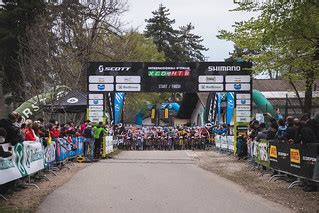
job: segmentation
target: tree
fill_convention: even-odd
[[[303,113],[310,113],[312,105],[312,90],[315,78],[318,78],[319,68],[318,64],[319,60],[319,3],[312,1],[270,1],[263,3],[240,3],[236,10],[245,11],[259,11],[260,15],[247,21],[235,23],[234,28],[234,32],[229,32],[224,30],[220,31],[219,38],[234,42],[237,47],[253,50],[254,51],[249,53],[243,58],[253,61],[255,72],[280,70],[281,75],[289,79],[292,84],[295,79],[305,79],[306,83],[305,92],[305,99],[303,109]]]
[[[172,26],[175,22],[175,20],[168,17],[170,15],[169,10],[161,4],[160,5],[157,11],[152,11],[153,17],[149,19],[144,20],[147,22],[145,33],[146,37],[148,37],[152,38],[157,47],[159,52],[164,52],[166,59],[166,61],[176,61],[178,56],[179,55],[175,53],[174,48],[176,46],[177,40],[177,31],[173,29],[173,26]]]
[[[178,44],[180,44],[180,48],[181,54],[180,54],[183,60],[181,61],[205,61],[205,57],[202,53],[202,51],[207,51],[208,49],[204,47],[201,43],[203,40],[200,36],[193,34],[192,31],[196,28],[190,23],[185,26],[181,26],[179,29],[178,34]]]
[[[4,93],[11,93],[12,101],[14,105],[23,101],[25,97],[25,91],[21,87],[23,88],[25,84],[22,73],[18,65],[19,56],[19,52],[21,49],[21,45],[20,40],[25,34],[28,26],[33,24],[37,16],[43,13],[45,6],[43,0],[2,0],[3,5],[0,8],[0,66],[4,73]]]

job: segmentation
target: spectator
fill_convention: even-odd
[[[316,141],[319,142],[319,113],[313,118],[315,119],[310,119],[307,123],[307,125],[311,128],[314,133],[316,137]]]
[[[59,128],[57,127],[59,126],[51,126],[51,128],[49,128],[50,135],[52,138],[53,139],[59,138],[61,136],[61,132]]]
[[[0,144],[0,156],[2,158],[6,158],[12,156],[12,153],[9,151],[4,151],[3,147]],[[4,128],[0,128],[0,143],[1,144],[5,143],[5,139],[7,135],[7,133],[5,129]]]
[[[286,119],[286,125],[287,127],[285,132],[284,135],[283,139],[287,141],[292,140],[294,139],[296,134],[295,129],[293,125],[294,119],[292,116],[288,116]]]
[[[28,119],[27,121],[26,119],[25,125],[26,123],[25,134],[25,140],[28,141],[36,141],[36,137],[33,129],[32,128],[32,124],[33,124],[32,120]]]
[[[80,132],[83,133],[83,132],[86,128],[87,126],[90,122],[90,120],[86,120],[86,121],[82,123],[80,128]]]
[[[305,120],[303,120],[300,122],[299,137],[299,141],[296,142],[300,142],[302,144],[317,143],[317,140],[315,135],[312,129],[307,125]]]
[[[284,121],[283,119],[279,119],[278,122],[278,130],[275,136],[278,140],[283,140],[286,132],[287,126],[286,126]]]
[[[291,127],[287,127],[286,134],[287,132],[286,136],[286,140],[288,140],[288,143],[294,144],[292,143],[298,143],[300,140],[299,136],[300,120],[298,118],[294,118],[296,119],[293,119],[293,126]]]
[[[277,108],[276,111],[276,119],[279,120],[283,119],[283,115],[281,113],[279,108]]]
[[[5,129],[7,133],[6,138],[6,142],[10,143],[13,146],[22,141],[21,139],[20,128],[14,125],[16,123],[19,116],[20,115],[16,112],[12,112],[12,113],[8,115],[8,119],[1,119],[0,122],[0,127],[4,128]]]
[[[93,130],[92,125],[91,123],[88,123],[82,134],[84,138],[84,153],[85,157],[89,159],[90,162],[92,162],[94,157],[94,134]],[[89,152],[90,149],[90,154]]]
[[[101,122],[99,122],[99,124],[93,128],[95,143],[94,147],[95,155],[95,159],[99,159],[100,157],[100,153],[101,145],[103,140],[103,136],[107,133],[104,127],[103,128],[103,123]]]

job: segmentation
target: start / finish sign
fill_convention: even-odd
[[[93,93],[100,92],[187,92],[191,93],[196,92],[229,92],[233,91],[244,92],[250,92],[252,88],[250,71],[252,64],[246,62],[238,63],[216,62],[198,62],[178,63],[162,62],[164,63],[152,62],[148,63],[136,62],[93,62],[89,64],[88,73],[88,91]]]

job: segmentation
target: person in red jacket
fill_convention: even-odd
[[[32,124],[33,124],[32,120],[29,119],[25,121],[26,126],[25,131],[25,141],[36,141],[37,139],[33,129],[32,128]]]
[[[61,132],[59,128],[57,127],[59,126],[52,126],[54,127],[50,128],[50,136],[53,138],[59,138],[61,136]]]

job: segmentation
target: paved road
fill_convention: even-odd
[[[86,212],[95,213],[99,212],[104,213],[154,213],[161,212],[165,213],[174,212],[178,213],[182,212],[197,213],[205,212],[209,213],[216,212],[256,212],[260,213],[273,212],[289,212],[289,210],[279,205],[275,204],[260,197],[247,192],[239,186],[218,176],[204,170],[196,166],[193,157],[195,154],[190,151],[173,151],[169,152],[153,151],[144,152],[123,152],[114,159],[101,161],[91,165],[78,173],[67,183],[50,194],[39,207],[39,212],[48,213],[65,212],[74,213]]]

